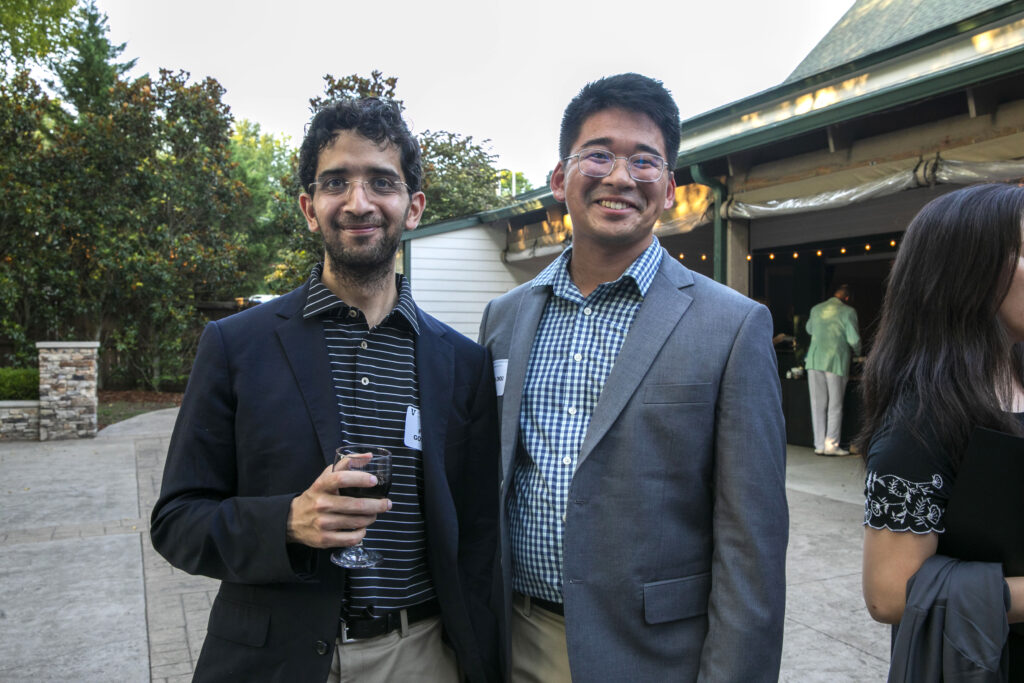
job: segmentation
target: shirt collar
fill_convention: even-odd
[[[351,307],[326,287],[322,282],[323,264],[318,262],[313,268],[310,275],[307,296],[303,311],[303,317],[307,319],[311,317],[333,315],[337,316],[344,315]],[[396,283],[399,294],[397,303],[391,313],[385,317],[385,322],[391,319],[396,313],[407,322],[409,326],[415,334],[419,335],[419,325],[416,306],[412,296],[409,280],[401,274],[396,274]]]
[[[662,249],[656,236],[652,236],[652,242],[630,265],[614,283],[619,283],[628,278],[634,282],[641,296],[645,296],[660,266],[662,255]],[[558,291],[568,285],[571,281],[568,267],[571,260],[572,245],[536,276],[532,283],[532,287],[543,286],[551,286]]]

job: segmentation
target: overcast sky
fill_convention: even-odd
[[[648,0],[637,2],[593,0],[495,2],[441,0],[413,2],[402,0],[353,2],[198,0],[96,0],[108,17],[112,43],[128,43],[121,59],[138,58],[135,76],[163,68],[188,70],[196,80],[211,75],[227,89],[224,98],[236,117],[257,121],[266,132],[288,135],[297,147],[309,117],[308,98],[322,93],[322,75],[368,74],[373,68],[398,78],[397,96],[404,101],[412,131],[447,130],[490,142],[491,151],[499,155],[498,166],[522,171],[537,187],[557,161],[557,131],[563,107],[588,80],[631,70],[661,79],[675,96],[684,120],[781,83],[854,2],[850,0]]]

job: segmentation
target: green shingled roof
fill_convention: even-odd
[[[858,0],[829,32],[811,51],[783,83],[790,83],[854,61],[997,7],[1012,4],[1006,0]]]

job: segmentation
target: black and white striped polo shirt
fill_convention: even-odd
[[[357,616],[369,607],[376,614],[411,606],[429,600],[435,595],[427,564],[425,524],[421,504],[423,477],[421,450],[408,444],[419,444],[419,395],[415,361],[415,340],[420,330],[408,280],[397,274],[398,303],[376,328],[369,330],[364,313],[342,301],[321,282],[323,264],[318,264],[312,271],[304,318],[318,317],[322,320],[343,438],[339,446],[366,445],[385,447],[393,454],[393,480],[389,496],[394,506],[368,527],[363,545],[381,552],[386,560],[376,568],[348,569],[348,614]]]

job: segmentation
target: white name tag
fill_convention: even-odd
[[[409,448],[418,450],[422,450],[421,433],[421,422],[419,409],[408,405],[406,415],[404,439],[404,445]]]
[[[498,397],[503,396],[505,385],[506,376],[508,363],[508,359],[493,360],[493,365],[495,377],[496,393]]]

